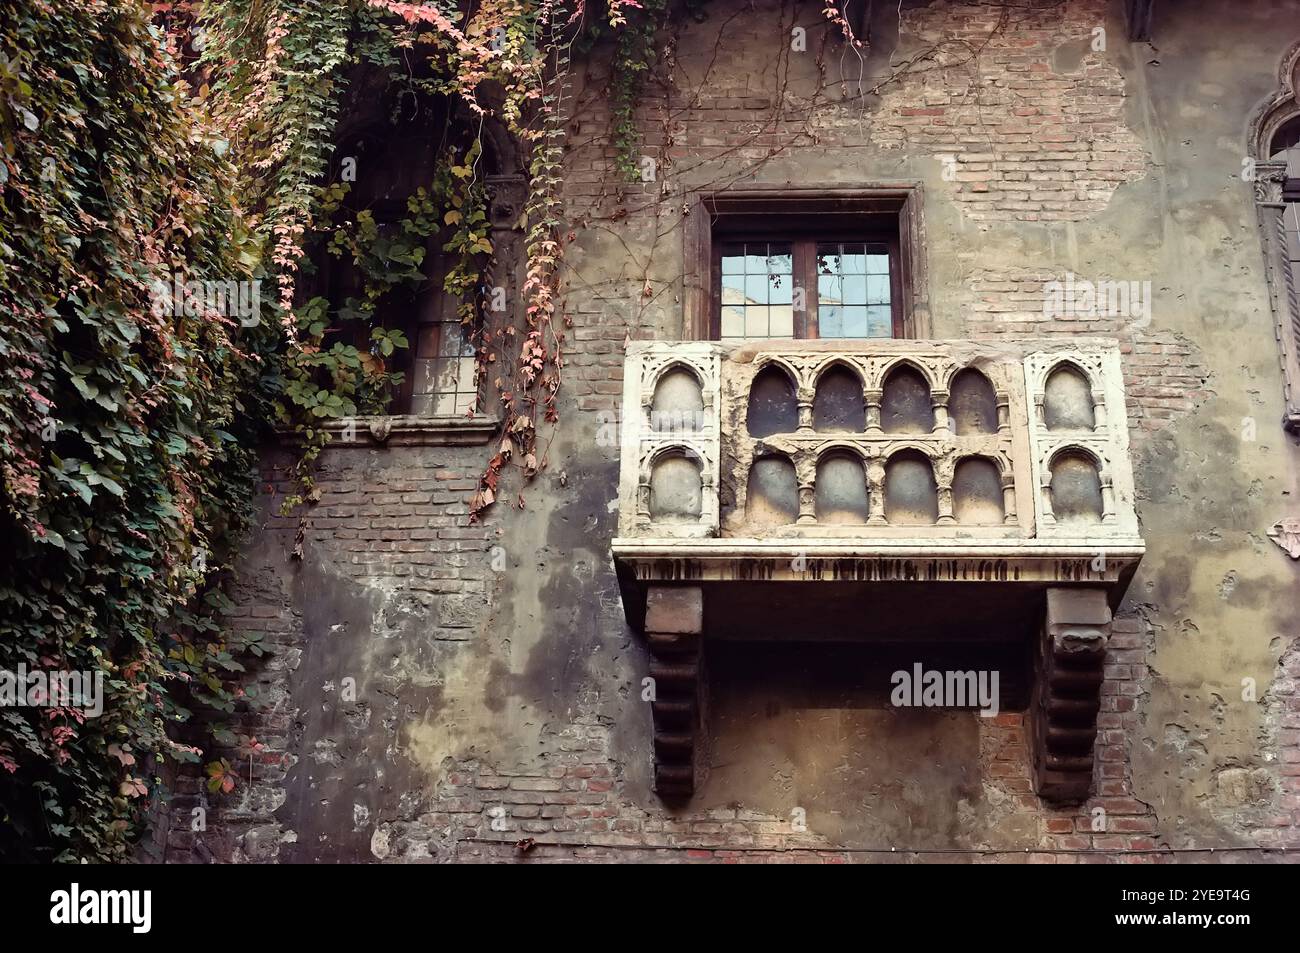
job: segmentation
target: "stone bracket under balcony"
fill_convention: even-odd
[[[731,348],[707,342],[634,342],[626,359],[618,534],[612,548],[629,623],[648,638],[656,689],[665,678],[669,698],[654,709],[657,788],[664,797],[687,798],[708,770],[704,664],[712,640],[949,645],[973,659],[1023,657],[1032,687],[1023,700],[1034,729],[1035,780],[1043,797],[1073,801],[1087,796],[1104,648],[1111,618],[1144,551],[1134,510],[1125,403],[1117,347],[1111,341],[1037,339],[991,343],[928,341],[772,341]],[[699,607],[698,630],[690,634],[656,629],[655,600],[686,601]]]

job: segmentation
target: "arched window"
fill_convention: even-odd
[[[1275,321],[1275,334],[1281,349],[1285,407],[1284,427],[1300,434],[1300,98],[1300,42],[1295,43],[1284,57],[1278,89],[1256,111],[1251,124],[1249,176],[1254,182],[1256,208],[1264,246],[1271,300]]]
[[[509,291],[479,282],[462,293],[448,294],[443,285],[455,258],[443,249],[453,232],[437,209],[437,230],[413,232],[408,222],[422,217],[407,204],[422,189],[436,196],[439,177],[446,178],[449,155],[463,156],[473,141],[466,124],[451,116],[441,98],[425,97],[398,110],[363,81],[358,83],[335,143],[327,182],[347,187],[333,221],[346,224],[357,242],[323,242],[311,257],[316,273],[309,286],[312,294],[328,303],[327,332],[322,345],[326,350],[338,343],[354,345],[369,369],[388,375],[380,384],[356,395],[359,412],[454,417],[471,415],[477,403],[476,362],[464,303],[477,297],[479,308],[510,307]],[[512,176],[490,174],[499,170],[498,146],[491,136],[481,135],[480,176],[486,187],[489,210],[514,184]],[[518,239],[510,234],[516,215],[500,230],[496,215],[491,215],[491,238],[502,275],[509,277]]]

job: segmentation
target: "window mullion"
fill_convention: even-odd
[[[819,335],[817,321],[817,290],[815,253],[816,245],[815,240],[801,240],[793,242],[793,269],[795,273],[795,289],[803,289],[803,310],[794,312],[795,338],[816,339]]]

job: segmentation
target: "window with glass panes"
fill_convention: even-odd
[[[714,244],[714,338],[721,340],[789,338],[881,338],[903,337],[896,239],[870,241],[851,235],[788,239],[723,240]]]
[[[449,263],[443,247],[450,235],[445,231],[428,239],[422,264],[424,282],[400,284],[381,297],[369,321],[341,320],[328,332],[327,345],[336,340],[351,344],[370,357],[387,372],[400,375],[400,383],[388,387],[386,409],[390,414],[430,417],[466,417],[476,409],[478,393],[477,367],[470,328],[463,326],[458,301],[442,290]],[[344,205],[353,216],[368,211],[381,241],[399,237],[403,232],[402,220],[409,215],[407,197],[436,174],[436,163],[446,142],[445,117],[424,114],[397,130],[386,122],[347,136],[336,155],[360,156],[371,172],[352,185]],[[361,313],[365,288],[362,273],[350,255],[331,255],[323,244],[317,251],[315,286],[336,314]],[[384,355],[370,335],[370,324],[403,332],[409,345]]]

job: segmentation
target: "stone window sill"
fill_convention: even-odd
[[[466,416],[439,416],[394,415],[390,416],[361,416],[344,420],[332,420],[322,424],[320,428],[330,435],[329,448],[365,448],[407,446],[452,446],[485,445],[497,432],[501,423],[498,418],[484,415]],[[286,429],[280,429],[281,436],[288,442],[296,442],[296,434]]]

